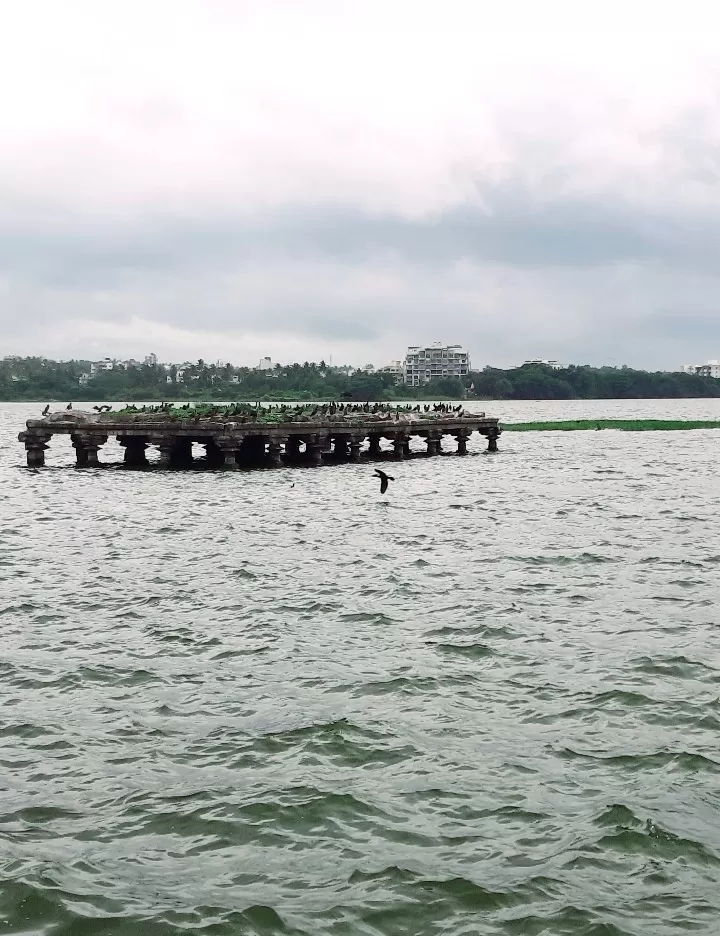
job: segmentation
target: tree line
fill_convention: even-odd
[[[686,373],[650,372],[628,368],[576,366],[555,370],[543,365],[527,365],[511,369],[486,368],[470,373],[467,378],[441,378],[417,388],[398,385],[390,373],[355,371],[312,362],[277,365],[270,371],[206,363],[201,359],[192,365],[118,364],[91,373],[91,362],[81,360],[62,362],[39,357],[7,357],[0,361],[0,400],[31,400],[131,402],[141,400],[328,400],[365,401],[413,399],[607,399],[720,397],[720,380]]]
[[[592,367],[584,365],[555,369],[542,365],[525,365],[517,368],[506,370],[487,367],[481,372],[471,374],[469,380],[473,395],[487,399],[608,399],[703,398],[720,397],[720,379],[680,372],[652,372],[622,367]]]

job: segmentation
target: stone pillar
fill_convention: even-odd
[[[500,430],[496,428],[490,428],[487,433],[488,443],[487,452],[498,452],[497,441],[500,434]]]
[[[310,463],[314,465],[322,465],[323,461],[322,452],[323,450],[324,440],[317,436],[313,436],[306,442],[306,449],[310,459]]]
[[[72,445],[76,453],[76,467],[80,468],[87,467],[87,453],[82,438],[75,433],[74,432],[71,436]]]
[[[463,430],[455,433],[455,435],[457,442],[457,455],[463,456],[467,454],[467,441],[470,433],[469,430]]]
[[[361,458],[360,450],[364,436],[353,434],[350,438],[350,458],[352,462],[360,462]]]
[[[283,444],[287,444],[287,439],[283,437],[271,437],[268,446],[268,454],[270,463],[272,467],[283,467],[282,448]]]
[[[440,433],[432,432],[428,432],[427,439],[427,452],[428,456],[435,456],[441,454],[441,441],[442,437]]]
[[[216,445],[222,453],[223,461],[219,467],[225,470],[234,470],[239,468],[237,458],[240,445],[240,440],[227,436],[221,436],[214,439]]]
[[[149,463],[146,455],[147,441],[145,437],[133,436],[135,437],[118,437],[118,443],[125,448],[123,461],[126,467],[131,468],[138,468],[147,467]],[[78,450],[78,458],[80,455],[80,450]]]
[[[45,466],[45,452],[52,434],[46,433],[28,431],[19,434],[19,440],[24,442],[25,446],[27,466],[31,468],[37,468]]]
[[[170,467],[180,469],[191,469],[193,465],[192,439],[185,437],[177,437],[171,452],[170,463]]]
[[[218,447],[214,440],[210,439],[203,443],[206,449],[206,453],[205,460],[208,468],[213,469],[218,469],[224,464],[224,456],[222,452]]]
[[[233,448],[222,449],[223,453],[223,461],[222,468],[228,470],[235,470],[239,468],[237,460],[237,449]]]
[[[103,443],[93,439],[85,443],[84,447],[86,452],[86,463],[87,467],[99,467],[100,464],[99,459],[99,449]]]
[[[294,461],[299,460],[301,439],[295,435],[289,436],[285,442],[285,462]]]
[[[393,441],[394,457],[398,460],[403,460],[406,456],[407,448],[409,445],[409,438],[404,432],[397,432]]]
[[[168,469],[171,467],[174,444],[174,441],[168,440],[162,442],[157,446],[159,451],[158,467],[164,469]]]
[[[333,453],[336,458],[340,459],[344,459],[348,457],[348,438],[344,435],[336,435],[333,440]]]
[[[381,453],[381,436],[376,433],[369,433],[369,442],[368,455],[371,457],[378,457]]]
[[[100,465],[98,454],[100,448],[107,440],[107,436],[94,434],[76,433],[73,439],[73,445],[76,449],[76,461],[78,467],[99,467]]]

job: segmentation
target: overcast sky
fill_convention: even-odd
[[[377,365],[402,356],[408,344],[441,341],[468,345],[474,365],[508,366],[534,356],[584,363],[666,368],[720,356],[720,4],[693,0],[491,0],[5,0],[0,40],[0,352],[61,357],[140,357],[154,350],[163,360],[314,360]]]

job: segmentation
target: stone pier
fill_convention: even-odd
[[[487,452],[497,452],[501,428],[498,420],[484,415],[444,415],[438,418],[358,415],[281,423],[236,421],[216,417],[181,418],[173,414],[111,413],[96,415],[80,411],[58,413],[48,417],[28,420],[18,439],[24,443],[28,467],[43,468],[49,444],[55,435],[68,435],[75,450],[75,462],[78,468],[96,468],[101,464],[100,453],[109,437],[115,437],[124,450],[122,464],[129,469],[153,468],[179,470],[200,469],[230,470],[298,465],[317,466],[321,464],[426,457],[455,454],[462,456],[468,455],[468,443],[474,432],[487,438]],[[193,445],[205,447],[205,457],[199,460],[193,457]],[[443,451],[442,442],[448,436],[455,440],[453,451]],[[425,449],[410,449],[413,437],[425,443]]]

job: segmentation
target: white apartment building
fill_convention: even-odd
[[[394,360],[385,365],[380,367],[377,372],[381,374],[387,374],[391,375],[398,381],[402,382],[404,374],[404,365],[402,361],[398,360]]]
[[[262,357],[259,363],[255,370],[260,371],[271,371],[275,368],[270,357]]]
[[[720,378],[720,361],[716,360],[709,360],[706,364],[698,365],[681,365],[680,370],[681,372],[716,378]]]
[[[529,359],[524,361],[522,366],[531,365],[543,365],[555,369],[562,369],[564,366],[557,361],[552,359]]]
[[[440,342],[426,347],[416,346],[409,346],[404,362],[403,379],[405,384],[412,386],[418,386],[434,379],[452,377],[462,378],[468,375],[470,367],[469,353],[460,345],[450,345],[444,346]]]
[[[101,361],[91,363],[91,369],[90,371],[92,377],[103,371],[112,371],[117,362],[114,359],[106,358]]]

